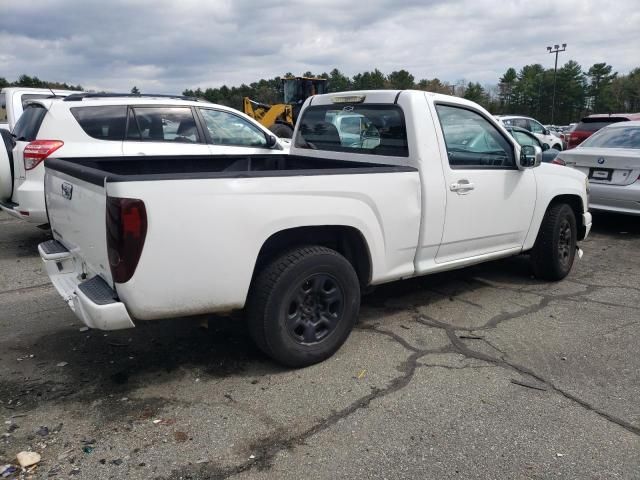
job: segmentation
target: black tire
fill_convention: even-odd
[[[305,367],[322,361],[333,355],[347,339],[356,322],[360,303],[360,286],[355,270],[345,258],[334,250],[318,246],[305,246],[290,251],[275,259],[263,268],[252,283],[246,310],[250,334],[260,349],[281,364],[292,367]]]
[[[286,124],[276,123],[269,128],[273,134],[280,138],[292,138],[293,132],[293,128]]]
[[[15,143],[9,131],[5,129],[0,129],[0,135],[2,138],[6,152],[7,163],[0,166],[0,201],[11,200],[13,192],[14,174],[13,155],[12,151],[15,145]],[[0,161],[3,161],[4,154],[0,154]]]
[[[576,218],[572,209],[568,204],[558,203],[550,206],[547,211],[540,227],[537,238],[531,253],[531,263],[535,276],[541,279],[555,281],[565,278],[571,270],[574,260],[576,250],[577,238]]]
[[[556,144],[551,148],[553,148],[559,151],[562,151],[562,146],[560,144]]]

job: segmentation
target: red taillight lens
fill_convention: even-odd
[[[557,165],[566,166],[566,162],[562,159],[557,157],[550,162]]]
[[[113,281],[117,283],[125,283],[133,276],[142,252],[147,232],[147,218],[145,205],[141,200],[127,198],[107,197],[106,214],[107,250]]]
[[[34,168],[54,152],[64,145],[64,142],[57,140],[35,140],[25,146],[23,153],[23,158],[25,170],[30,170]]]

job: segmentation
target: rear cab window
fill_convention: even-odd
[[[336,105],[320,105],[308,107],[299,120],[299,126],[295,141],[296,148],[402,157],[409,157],[407,135],[404,115],[401,108],[397,105],[359,104],[340,104]]]
[[[109,105],[107,106],[75,107],[70,109],[72,114],[86,134],[94,138],[104,140],[118,140],[122,141],[124,137],[127,107]]]
[[[22,104],[23,110],[26,108],[29,103],[30,100],[39,99],[55,98],[56,96],[53,94],[22,94],[20,98]]]
[[[27,105],[24,111],[20,117],[13,130],[13,134],[15,135],[17,141],[25,141],[30,142],[36,140],[38,132],[48,110],[42,105],[33,103]]]

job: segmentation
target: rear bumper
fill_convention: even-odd
[[[18,203],[4,203],[0,204],[2,210],[15,217],[36,224],[44,224],[48,223],[44,197],[44,188],[42,178],[37,178],[32,180],[25,180],[14,190],[13,199]]]
[[[58,242],[50,241],[39,244],[38,249],[48,275],[55,288],[79,319],[88,327],[101,330],[117,330],[135,327],[124,304],[117,299],[116,292],[111,289],[101,277],[95,276],[87,280],[82,280],[75,267],[76,263],[70,252],[65,249]],[[61,247],[57,249],[55,244]]]
[[[636,215],[640,215],[640,182],[637,181],[629,185],[607,185],[591,183],[590,185],[589,208],[593,210],[599,210]]]

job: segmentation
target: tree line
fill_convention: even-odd
[[[83,90],[82,85],[74,85],[65,83],[50,81],[45,81],[40,79],[36,76],[32,77],[23,73],[15,82],[9,82],[5,77],[0,77],[0,88],[11,87],[49,88],[56,89],[79,90]]]
[[[554,68],[545,69],[540,63],[523,66],[518,72],[515,68],[508,68],[495,85],[463,80],[452,83],[435,78],[418,80],[409,72],[403,69],[386,75],[378,69],[367,71],[348,77],[335,67],[330,73],[315,74],[306,71],[302,76],[327,78],[329,92],[378,89],[416,89],[458,96],[477,102],[494,114],[515,113],[534,117],[544,123],[550,123],[554,78]],[[605,113],[640,112],[640,68],[636,68],[626,75],[620,75],[607,63],[596,63],[586,71],[576,62],[571,60],[557,69],[556,77],[556,94],[554,114],[554,123],[559,125],[577,121],[583,116],[594,113]],[[282,86],[280,76],[234,87],[186,89],[184,95],[201,97],[210,101],[241,109],[243,97],[247,96],[263,103],[277,103],[282,101]],[[294,76],[288,72],[285,77]]]
[[[435,78],[418,80],[409,72],[403,69],[386,74],[377,69],[358,73],[350,77],[335,68],[328,73],[314,74],[308,71],[301,75],[308,77],[320,77],[328,79],[328,92],[380,89],[416,89],[459,96],[477,102],[494,114],[515,113],[534,117],[544,123],[550,123],[554,78],[554,71],[539,64],[524,65],[518,72],[515,68],[508,68],[495,84],[482,84],[478,82],[462,80],[452,83]],[[591,113],[640,112],[640,68],[636,68],[625,75],[620,75],[607,63],[597,63],[585,70],[577,62],[570,60],[557,69],[554,117],[555,124],[567,124]],[[283,96],[281,76],[238,86],[211,88],[184,89],[183,95],[198,97],[241,110],[245,96],[263,103],[282,103]],[[0,87],[17,86],[73,89],[82,90],[82,86],[56,82],[44,81],[35,76],[21,75],[17,81],[11,83],[0,76]],[[132,93],[139,93],[139,89],[133,86]],[[295,76],[289,72],[284,77]]]

